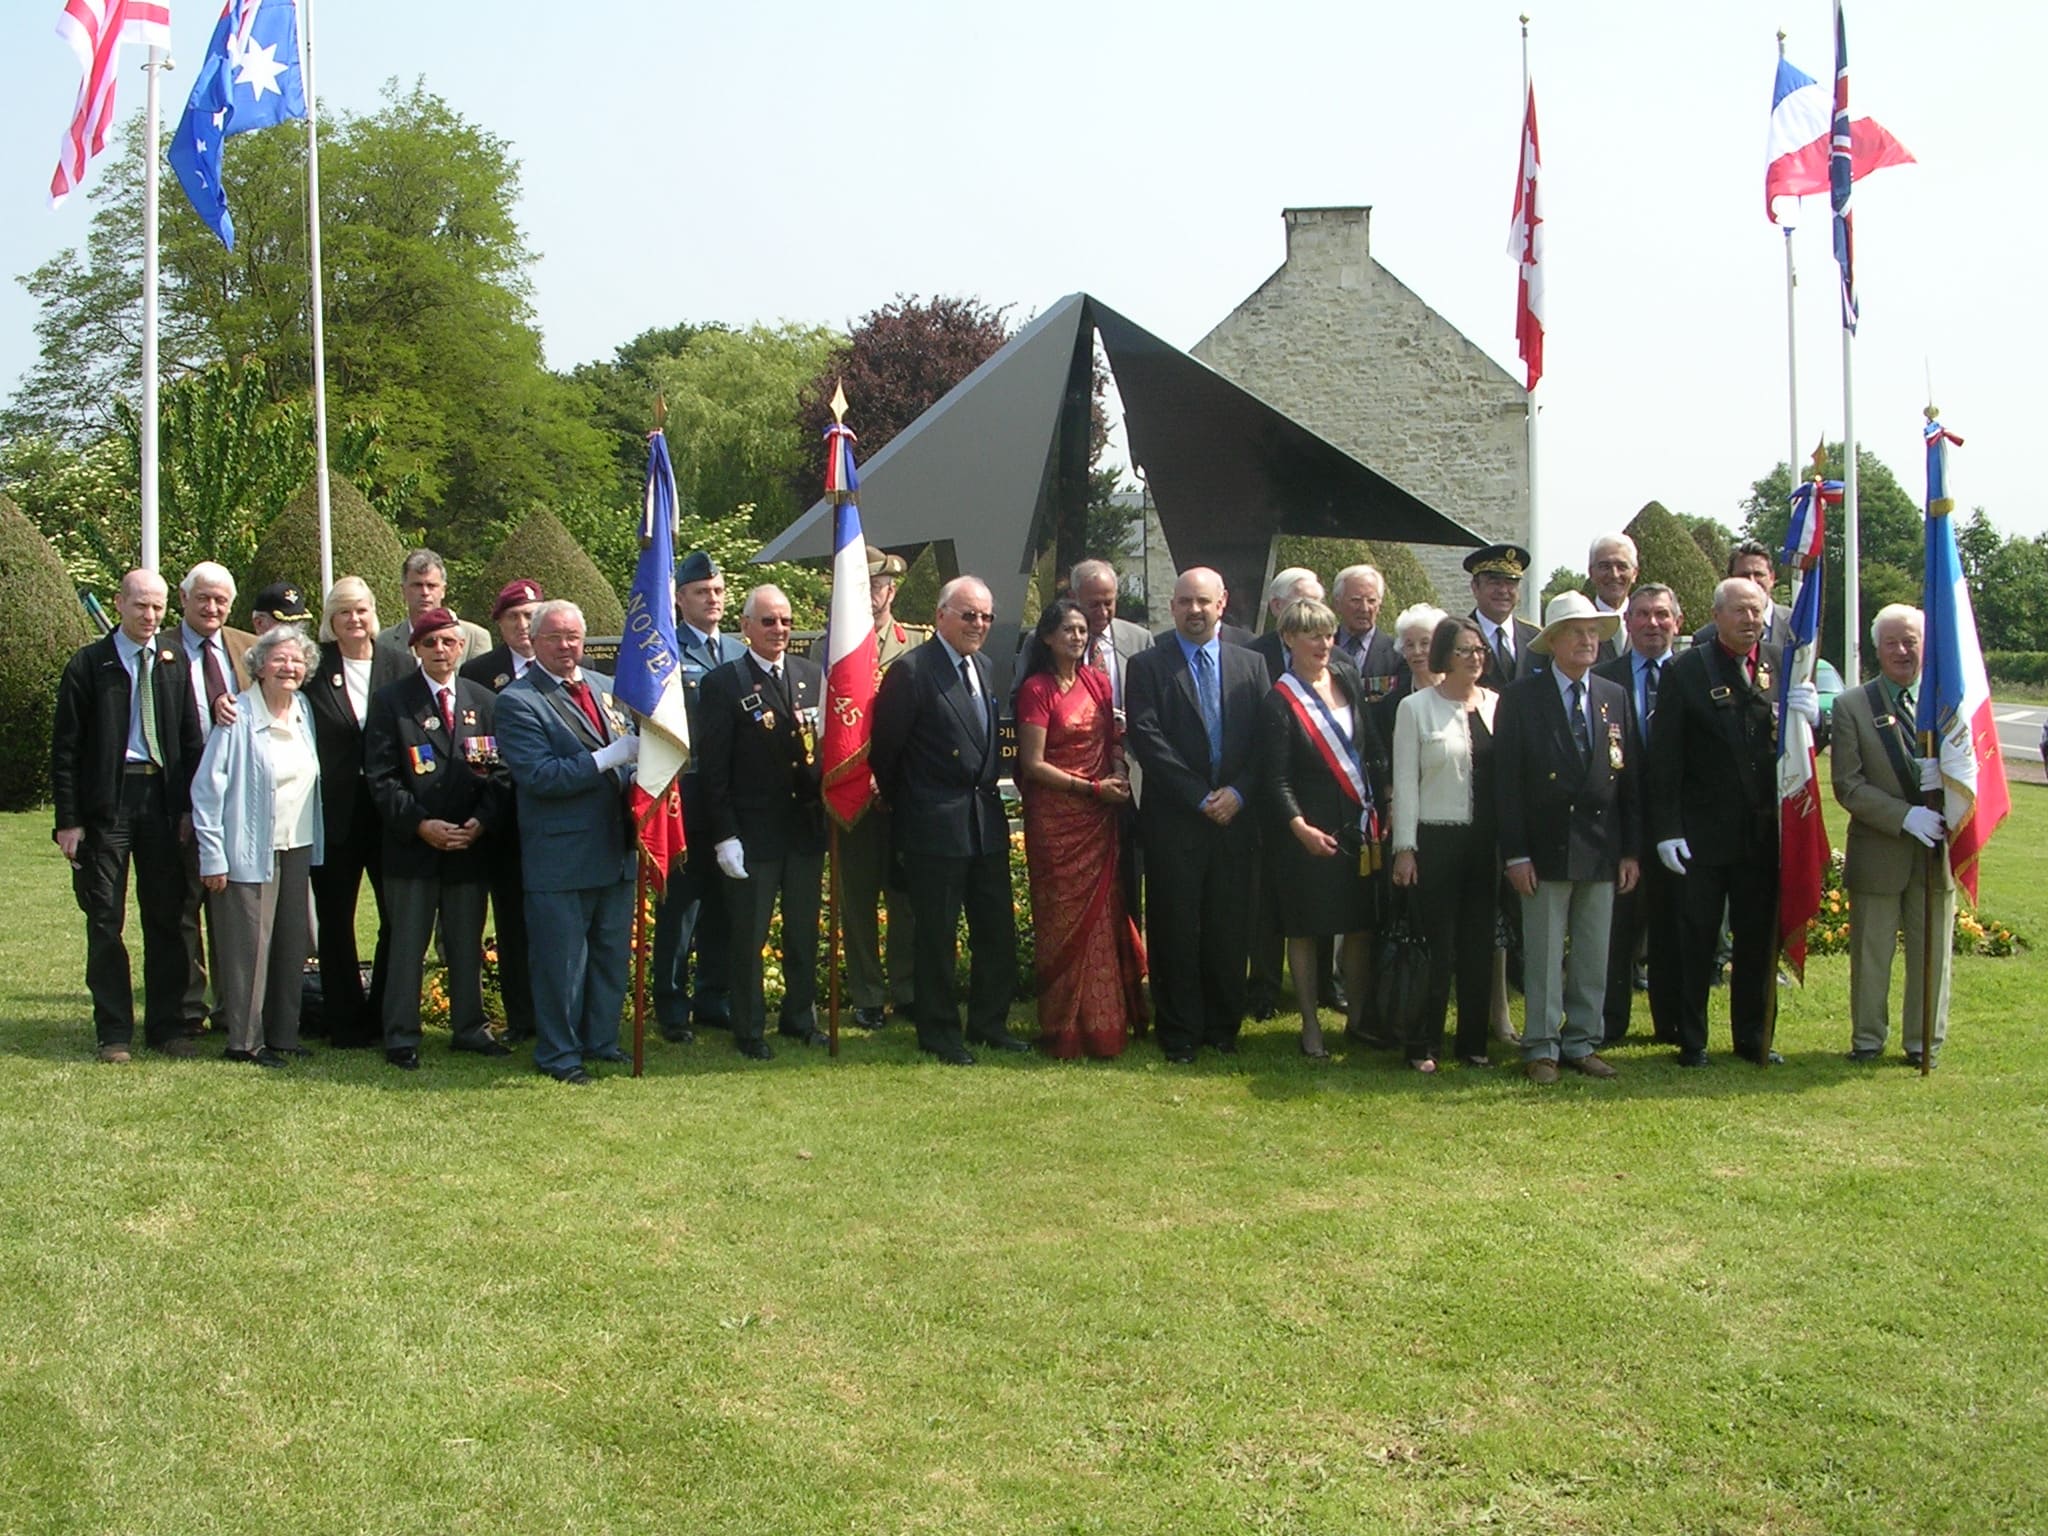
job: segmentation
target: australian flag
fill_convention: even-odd
[[[235,235],[221,176],[224,138],[308,115],[302,80],[296,0],[227,0],[166,157],[199,217],[232,249]]]

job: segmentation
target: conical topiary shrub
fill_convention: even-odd
[[[1625,530],[1637,546],[1639,557],[1639,583],[1652,582],[1670,586],[1682,608],[1684,632],[1689,633],[1710,619],[1718,571],[1705,557],[1687,527],[1659,503],[1652,500],[1641,509]]]
[[[8,638],[0,648],[0,722],[4,722],[11,750],[0,756],[0,810],[29,810],[48,799],[51,729],[57,683],[64,664],[77,649],[95,637],[95,628],[83,611],[69,577],[54,548],[8,497],[0,494],[0,633]]]
[[[528,578],[539,582],[548,598],[574,601],[582,608],[589,636],[618,636],[624,628],[624,604],[599,569],[553,513],[536,506],[510,530],[483,568],[475,591],[468,594],[466,611],[486,623],[495,594],[511,581]]]
[[[405,614],[401,570],[407,550],[397,531],[348,480],[335,475],[330,483],[334,576],[355,575],[366,581],[375,596],[380,624],[388,624]],[[309,481],[270,525],[259,542],[248,573],[241,579],[231,623],[247,628],[253,594],[272,581],[287,581],[301,587],[317,620],[320,597],[319,527],[316,487]]]

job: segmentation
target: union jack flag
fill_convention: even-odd
[[[1859,312],[1853,276],[1853,219],[1851,209],[1851,192],[1853,180],[1853,131],[1849,113],[1849,79],[1844,18],[1841,0],[1837,0],[1834,9],[1836,48],[1836,73],[1829,162],[1829,176],[1833,223],[1834,252],[1840,269],[1843,327],[1852,334],[1856,331]]]
[[[132,42],[147,47],[170,49],[170,8],[160,0],[66,0],[55,30],[78,59],[82,78],[73,117],[61,144],[58,163],[50,185],[50,205],[57,208],[84,179],[90,162],[103,151],[114,116],[118,59],[122,44]]]

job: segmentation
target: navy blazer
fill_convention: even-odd
[[[56,828],[106,827],[118,814],[133,688],[111,633],[81,648],[66,662],[59,679],[51,737],[51,775]],[[205,742],[182,642],[161,632],[149,642],[156,655],[152,665],[167,809],[174,817],[189,812],[191,783]]]
[[[1150,816],[1155,810],[1200,815],[1200,805],[1214,788],[1232,787],[1249,806],[1258,791],[1262,700],[1271,687],[1265,661],[1251,648],[1226,642],[1217,647],[1223,742],[1219,771],[1211,778],[1209,749],[1192,671],[1175,632],[1171,631],[1147,652],[1131,661],[1127,676],[1126,747],[1143,766],[1147,788],[1141,814]]]
[[[504,834],[511,794],[510,780],[494,741],[494,696],[486,685],[456,676],[455,725],[451,741],[424,673],[416,671],[379,691],[372,699],[364,728],[367,778],[383,827],[383,868],[386,875],[451,882],[480,882],[487,878],[488,847],[493,839]],[[485,835],[469,848],[444,853],[418,837],[420,822],[431,819],[460,825],[474,816]]]
[[[989,661],[983,654],[972,658],[980,695],[970,695],[943,642],[936,636],[905,655],[885,672],[873,711],[870,760],[883,801],[891,812],[891,842],[897,852],[929,857],[968,858],[1007,848],[1007,821],[997,788],[1001,765]]]
[[[821,793],[820,730],[815,716],[809,737],[792,711],[818,711],[822,705],[824,686],[821,668],[806,658],[785,654],[782,692],[750,653],[714,669],[703,681],[692,741],[697,747],[704,816],[713,845],[728,838],[740,837],[750,861],[777,859],[791,853],[820,854],[826,850],[826,831]]]
[[[1590,671],[1586,677],[1590,751],[1581,756],[1555,676],[1548,668],[1514,684],[1502,697],[1495,716],[1495,784],[1501,862],[1531,859],[1539,881],[1604,881],[1616,878],[1618,859],[1639,856],[1638,770],[1644,756],[1635,737],[1624,689]]]
[[[595,733],[557,680],[537,664],[497,696],[494,719],[500,752],[510,770],[515,788],[525,886],[528,890],[553,892],[599,888],[633,878],[636,841],[630,828],[625,793],[632,771],[626,765],[600,773],[590,754],[628,729],[630,723],[611,696],[609,679],[585,669],[582,675],[598,696],[605,731]]]
[[[350,837],[360,792],[367,794],[364,733],[369,715],[359,724],[347,694],[345,673],[338,643],[331,641],[323,644],[315,668],[301,690],[311,710],[322,788],[322,801],[327,847],[336,849]],[[402,662],[386,648],[373,646],[368,682],[369,698],[411,673],[418,674],[417,660]]]

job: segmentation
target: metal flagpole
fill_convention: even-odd
[[[1531,560],[1529,574],[1535,579],[1522,582],[1522,606],[1528,618],[1540,623],[1543,580],[1538,525],[1539,496],[1538,455],[1538,408],[1532,387],[1526,393],[1526,422],[1529,470],[1529,512],[1528,537]],[[1521,107],[1525,122],[1522,132],[1526,133],[1526,118],[1531,87],[1529,56],[1529,15],[1523,12],[1519,18],[1521,27],[1522,73]]]
[[[327,423],[324,381],[324,327],[317,110],[314,71],[312,0],[300,0],[301,73],[307,109],[308,200],[313,406],[316,456],[315,477],[319,527],[320,592],[324,596],[334,581]]]
[[[1860,687],[1860,531],[1858,507],[1858,463],[1853,411],[1853,372],[1852,359],[1854,332],[1845,325],[1842,334],[1844,457],[1843,473],[1844,545],[1844,611],[1845,643],[1842,673],[1844,691]]]
[[[160,75],[173,66],[162,48],[151,46],[145,66],[146,84],[144,221],[143,326],[141,349],[140,463],[139,468],[140,524],[140,567],[154,571],[160,563],[159,510],[160,420],[159,391],[159,195]]]
[[[1800,437],[1798,421],[1797,350],[1795,302],[1796,280],[1793,245],[1793,225],[1781,224],[1784,248],[1786,295],[1788,380],[1788,479],[1795,474],[1799,463]],[[1786,32],[1781,28],[1776,35],[1781,63],[1785,56]]]

